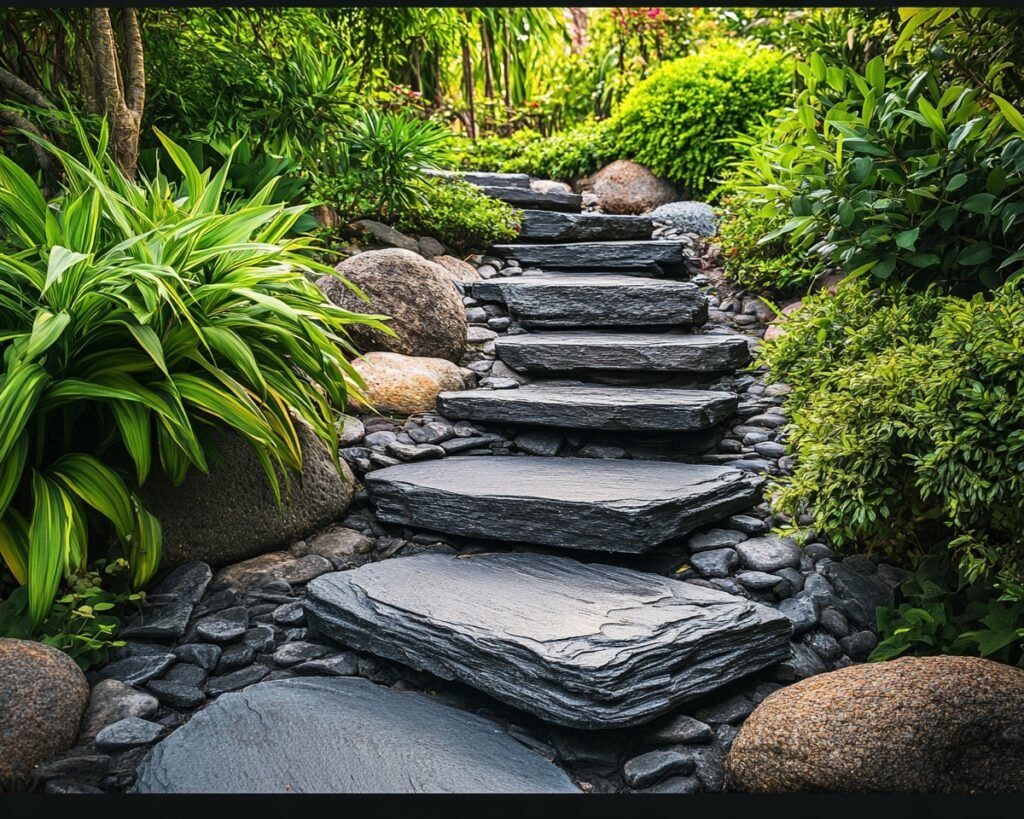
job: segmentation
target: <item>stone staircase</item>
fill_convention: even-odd
[[[763,477],[729,465],[533,455],[498,457],[454,456],[381,468],[366,475],[366,485],[378,521],[488,542],[493,551],[453,555],[421,554],[321,576],[308,584],[306,606],[311,629],[343,644],[466,684],[555,724],[593,730],[644,723],[680,704],[789,658],[790,620],[775,609],[740,596],[601,561],[649,552],[759,502]],[[679,242],[651,240],[652,224],[648,218],[581,213],[577,194],[533,192],[526,176],[474,174],[464,176],[493,197],[525,207],[521,242],[493,247],[491,253],[540,270],[466,285],[473,298],[502,304],[513,322],[508,334],[493,339],[498,361],[533,380],[515,389],[479,389],[441,394],[438,409],[448,419],[539,428],[690,433],[710,430],[734,412],[738,397],[722,390],[628,383],[679,378],[691,383],[743,367],[751,357],[745,336],[699,332],[707,317],[707,299],[695,284],[676,279],[685,269]],[[609,373],[627,384],[607,384]]]

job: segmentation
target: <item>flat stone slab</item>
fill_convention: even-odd
[[[717,372],[734,370],[745,365],[751,359],[746,337],[739,335],[700,334],[688,335],[681,334],[607,333],[576,331],[558,332],[530,333],[498,337],[495,341],[497,355],[507,365],[518,371],[549,372],[566,372],[604,370],[697,372]]]
[[[239,693],[224,694],[159,743],[139,765],[135,793],[548,793],[579,792],[564,772],[484,718],[441,704],[419,693],[402,693],[358,678],[310,677],[254,684]]]
[[[650,430],[694,431],[708,429],[732,415],[739,400],[734,394],[722,391],[609,386],[589,384],[569,386],[552,386],[541,383],[512,390],[475,390],[446,392],[439,394],[438,409],[445,417],[462,420],[544,425],[557,427],[636,431]]]
[[[644,723],[680,704],[785,659],[789,654],[789,621],[775,610],[732,595],[625,568],[583,563],[560,556],[492,553],[463,556],[428,554],[365,565],[355,570],[322,575],[307,587],[307,618],[316,631],[344,643],[475,687],[496,698],[558,724],[582,728],[610,728]]]
[[[617,240],[650,239],[654,228],[652,220],[646,216],[618,215],[595,213],[573,214],[539,210],[523,210],[519,239],[542,242],[612,241]]]
[[[665,273],[680,272],[683,268],[682,245],[679,241],[638,240],[632,241],[559,243],[555,244],[508,244],[492,246],[491,251],[497,255],[518,260],[522,264],[549,270],[562,269],[602,270],[633,269],[648,272],[659,269]]]
[[[491,279],[473,283],[469,288],[472,296],[485,301],[499,301],[506,304],[510,315],[524,327],[534,329],[600,327],[661,327],[702,325],[708,318],[708,300],[695,283],[612,274],[551,273],[542,275]]]
[[[653,461],[523,456],[478,457],[456,456],[434,461],[396,465],[368,473],[365,480],[379,520],[453,534],[574,549],[632,553],[644,553],[705,523],[714,521],[758,503],[764,478],[730,467]]]
[[[482,192],[486,195],[500,200],[519,208],[538,209],[571,212],[580,212],[582,205],[582,196],[572,192],[554,191],[543,193],[534,191],[528,187],[524,188],[517,186],[500,186],[486,184],[480,185]]]
[[[459,179],[468,183],[480,186],[512,187],[530,189],[531,179],[528,174],[469,171],[465,172],[437,170],[425,170],[424,175],[453,179]]]

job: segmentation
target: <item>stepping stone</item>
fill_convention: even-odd
[[[458,455],[436,461],[397,465],[370,472],[364,477],[379,520],[459,535],[539,544],[574,549],[635,553],[644,553],[699,526],[758,503],[764,478],[731,467],[652,461],[526,456],[479,457]]]
[[[458,680],[550,722],[578,728],[614,728],[644,723],[680,704],[789,657],[789,621],[772,609],[733,595],[626,568],[584,563],[556,555],[489,553],[466,556],[424,554],[321,576],[307,586],[307,617],[321,635],[445,678]]]
[[[666,327],[682,325],[702,325],[707,319],[708,309],[707,298],[694,283],[609,274],[557,273],[489,280],[473,283],[469,288],[472,296],[478,299],[505,303],[511,316],[526,328],[635,327]]]
[[[529,188],[513,186],[480,185],[482,192],[487,196],[498,199],[519,208],[538,209],[579,213],[582,207],[582,196],[575,193],[556,191],[545,193],[536,192]]]
[[[530,333],[499,337],[495,342],[497,355],[507,365],[518,371],[547,372],[565,372],[620,370],[631,371],[716,372],[736,370],[750,360],[749,345],[742,335],[610,333],[566,331],[562,332]]]
[[[437,408],[445,417],[477,421],[545,425],[556,427],[638,431],[647,430],[697,431],[710,428],[733,414],[738,400],[733,393],[708,390],[691,390],[664,388],[640,388],[583,384],[572,386],[552,386],[541,383],[503,392],[483,389],[440,393]]]
[[[513,187],[529,189],[531,182],[529,175],[518,173],[505,173],[472,171],[466,172],[435,170],[423,170],[424,175],[461,180],[474,185],[483,186]]]
[[[243,692],[223,695],[155,746],[140,764],[133,793],[573,793],[579,791],[563,771],[512,738],[494,723],[476,715],[444,705],[422,694],[398,692],[362,679],[337,677],[309,677],[255,684]]]
[[[656,273],[674,273],[683,271],[682,244],[677,241],[639,240],[634,241],[561,243],[557,244],[516,244],[494,245],[491,250],[495,255],[517,259],[521,264],[535,266],[547,270],[567,269],[600,270],[628,269]]]
[[[618,215],[591,213],[573,214],[539,210],[523,210],[521,228],[518,238],[522,240],[549,242],[608,241],[639,239],[650,239],[654,228],[653,222],[646,216]]]

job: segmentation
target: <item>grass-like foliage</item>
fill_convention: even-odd
[[[253,446],[279,499],[282,491],[276,473],[302,468],[296,423],[307,422],[338,459],[334,408],[344,408],[348,386],[360,382],[345,357],[355,353],[344,331],[350,322],[380,323],[377,319],[347,312],[330,304],[307,276],[333,271],[311,259],[309,238],[285,238],[307,208],[268,203],[274,180],[244,204],[225,212],[221,201],[229,166],[201,173],[182,148],[159,133],[165,151],[187,181],[174,188],[159,174],[140,184],[125,179],[106,155],[106,127],[93,147],[82,133],[85,163],[49,145],[64,167],[64,192],[48,203],[32,178],[4,156],[0,158],[0,551],[15,580],[27,587],[29,627],[43,624],[63,583],[68,588],[87,571],[90,546],[112,540],[109,560],[126,559],[134,588],[142,587],[157,569],[161,554],[161,526],[140,502],[137,490],[155,467],[179,483],[191,467],[208,470],[211,432],[232,430]]]
[[[408,232],[436,237],[444,243],[460,250],[471,248],[485,249],[491,245],[515,239],[521,225],[521,212],[504,202],[487,196],[477,187],[458,179],[446,180],[433,179],[423,187],[424,201],[403,213],[397,221],[397,227]]]

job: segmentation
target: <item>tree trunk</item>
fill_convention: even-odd
[[[467,126],[468,124],[467,132],[470,139],[475,139],[476,135],[475,116],[475,110],[473,94],[473,87],[472,64],[468,41],[464,40],[462,47],[462,58],[463,76],[468,117]]]
[[[505,137],[511,136],[512,131],[512,111],[510,77],[510,66],[511,36],[507,17],[503,18],[504,36],[505,41],[502,58],[503,90],[506,114]]]
[[[110,149],[114,161],[128,178],[134,178],[138,154],[139,134],[145,95],[145,83],[142,44],[135,10],[123,9],[124,69],[119,64],[116,41],[108,8],[91,9],[91,56],[95,71],[98,107],[107,115],[111,134]]]

